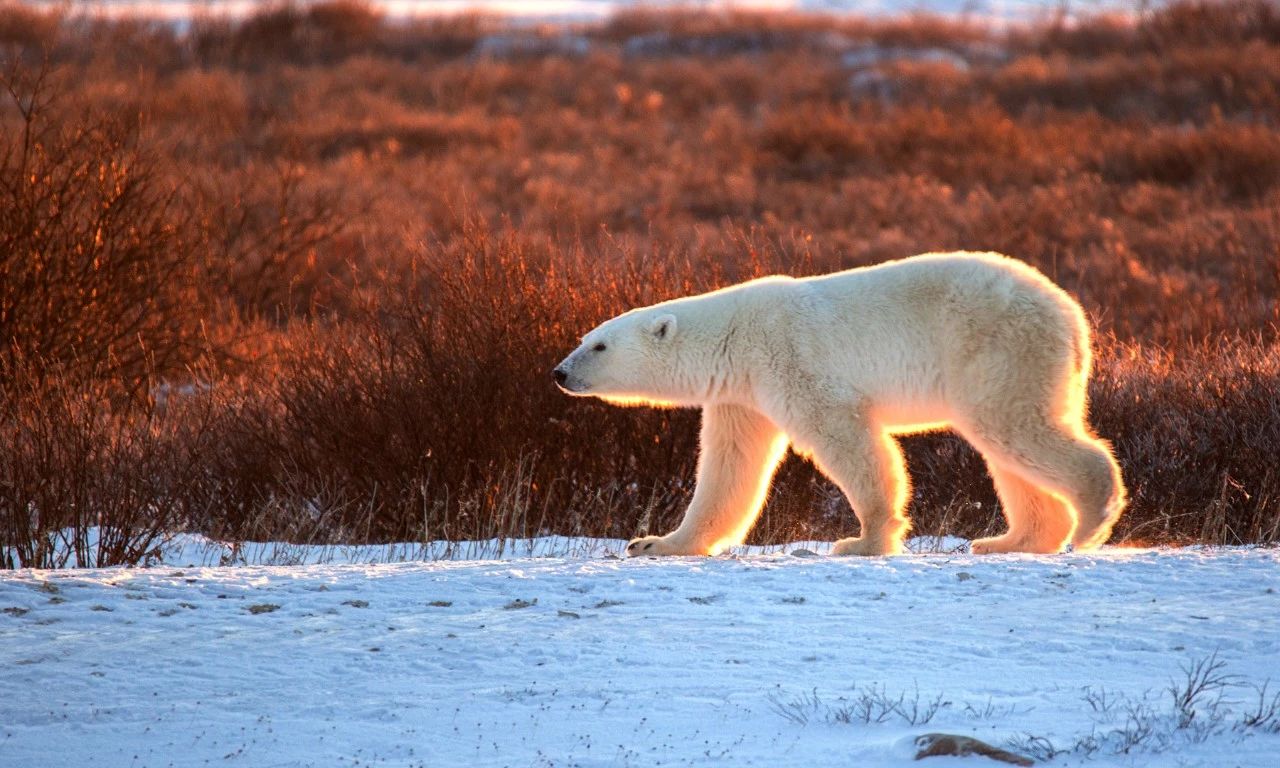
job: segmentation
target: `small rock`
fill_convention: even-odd
[[[536,597],[533,601],[528,601],[521,599],[515,599],[503,606],[505,610],[513,610],[531,607],[537,604],[537,600]]]
[[[914,62],[949,66],[957,72],[968,72],[971,64],[961,55],[945,49],[933,47],[924,48],[908,47],[885,47],[872,44],[859,47],[848,51],[841,56],[841,63],[846,67],[852,69],[860,69],[880,65],[901,62]]]
[[[558,616],[564,618],[579,619],[581,618],[580,614],[572,611],[564,610],[558,610],[557,613]]]
[[[964,582],[973,579],[974,577],[970,572],[961,571],[956,574],[958,580]]]
[[[807,549],[802,548],[793,550],[789,553],[791,556],[801,558],[811,558],[820,557],[817,553]]]
[[[273,612],[279,609],[281,606],[269,603],[264,603],[262,604],[256,604],[249,606],[247,610],[254,615]]]
[[[589,53],[592,48],[591,40],[583,36],[569,33],[551,36],[515,34],[496,34],[479,39],[472,52],[472,58],[509,59],[518,59],[541,58],[553,56],[582,57]]]
[[[928,733],[915,738],[914,742],[918,749],[914,759],[919,760],[929,757],[948,756],[964,757],[974,755],[982,756],[997,761],[1022,766],[1031,766],[1035,763],[1031,758],[1004,750],[968,736],[939,733]]]
[[[430,607],[449,607],[453,605],[452,601],[442,600],[435,600],[426,604]]]
[[[367,608],[369,604],[367,601],[363,600],[355,599],[350,600],[346,600],[341,604],[357,608]]]

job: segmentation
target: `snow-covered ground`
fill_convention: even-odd
[[[913,737],[931,731],[965,734],[1043,758],[1053,765],[1274,766],[1280,763],[1280,725],[1264,711],[1280,686],[1280,548],[1106,549],[1089,555],[976,557],[942,548],[895,558],[843,559],[780,551],[705,559],[615,559],[620,542],[544,541],[493,560],[210,567],[179,546],[154,568],[9,572],[0,575],[0,663],[5,671],[0,706],[0,766],[613,766],[686,765],[879,766],[912,764]],[[1180,709],[1168,688],[1182,689],[1194,665],[1222,679]],[[938,758],[923,765],[997,765],[982,758]],[[571,557],[522,556],[528,552],[574,552]]]

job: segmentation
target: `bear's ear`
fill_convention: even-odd
[[[669,339],[673,337],[677,327],[676,317],[668,312],[651,319],[649,326],[649,333],[656,340],[661,341]]]

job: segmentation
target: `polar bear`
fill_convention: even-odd
[[[809,458],[845,493],[861,525],[861,536],[837,541],[832,552],[842,555],[900,554],[909,523],[904,513],[910,496],[908,475],[895,435],[944,428],[954,429],[984,456],[1008,523],[1006,534],[972,542],[973,553],[1060,552],[1069,540],[1077,549],[1096,548],[1106,540],[1126,501],[1120,469],[1108,445],[1094,435],[1086,421],[1086,391],[1091,356],[1088,324],[1079,304],[1032,266],[999,254],[962,252],[924,255],[812,278],[768,277],[627,312],[596,327],[552,373],[564,392],[618,403],[703,408],[695,492],[680,526],[669,534],[632,540],[628,555],[712,555],[743,540],[760,513],[776,468],[788,447]]]

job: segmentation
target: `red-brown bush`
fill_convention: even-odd
[[[48,64],[58,87],[47,135],[39,167],[65,170],[62,185],[24,186],[11,150],[3,167],[11,206],[0,217],[9,275],[31,274],[34,253],[51,267],[32,280],[49,300],[0,281],[7,355],[0,421],[0,547],[9,565],[54,564],[94,522],[141,534],[99,560],[142,558],[159,530],[182,525],[221,536],[353,541],[559,532],[619,536],[671,526],[691,492],[697,413],[618,409],[561,397],[546,372],[589,326],[626,308],[770,273],[814,274],[934,249],[997,249],[1032,262],[1083,301],[1102,338],[1093,390],[1093,419],[1119,452],[1134,502],[1117,531],[1122,541],[1275,541],[1279,479],[1270,464],[1280,440],[1276,328],[1280,318],[1280,49],[1272,3],[1174,3],[1129,21],[1104,19],[999,32],[975,24],[916,18],[878,22],[809,15],[638,12],[584,27],[520,29],[480,16],[392,25],[360,3],[273,7],[241,22],[201,18],[184,34],[160,25],[4,9],[0,22],[11,83]],[[981,535],[1001,525],[980,459],[956,438],[933,434],[906,440],[917,488],[912,511],[919,532]],[[785,463],[755,541],[849,535],[852,518],[841,496],[803,461]],[[98,246],[94,212],[119,187],[135,193]],[[145,269],[95,281],[92,254],[127,254]],[[0,114],[11,149],[24,121],[11,103]]]

